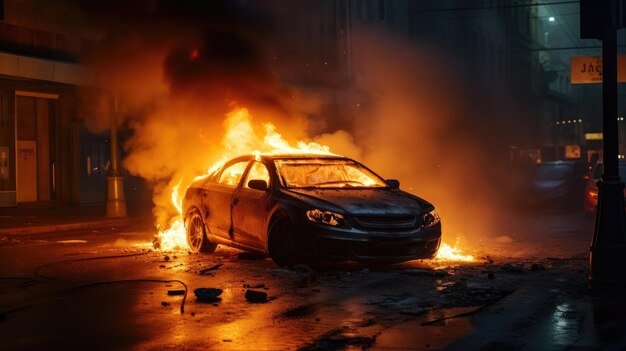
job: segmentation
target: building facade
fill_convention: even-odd
[[[390,33],[416,43],[426,43],[440,50],[456,64],[465,75],[458,80],[474,88],[467,92],[481,94],[481,123],[490,123],[489,118],[504,126],[502,134],[508,133],[506,138],[512,160],[520,159],[536,161],[577,157],[566,153],[566,146],[574,146],[580,151],[578,159],[591,161],[601,149],[601,141],[586,139],[585,134],[601,132],[601,85],[571,85],[570,80],[570,57],[578,55],[600,55],[600,41],[579,39],[579,4],[567,2],[555,4],[532,0],[480,0],[472,1],[450,0],[428,1],[384,0],[337,0],[325,1],[298,2],[301,16],[285,16],[286,26],[290,30],[285,38],[287,50],[282,52],[282,58],[302,63],[301,69],[289,71],[288,80],[316,90],[326,90],[335,101],[350,101],[350,106],[365,98],[354,90],[354,82],[362,74],[355,65],[352,33],[358,26],[366,26]],[[339,103],[327,110],[348,114],[355,111],[342,111]],[[500,98],[502,91],[508,95],[505,105]],[[618,38],[623,47],[624,34]],[[273,4],[274,9],[284,7],[280,4]]]
[[[88,67],[80,63],[81,56],[94,42],[85,34],[80,11],[74,2],[58,0],[4,0],[0,2],[3,16],[0,22],[0,206],[31,205],[54,205],[104,201],[106,194],[106,175],[109,162],[109,152],[108,135],[90,133],[85,126],[85,121],[92,114],[111,114],[111,94],[97,87],[95,73]]]

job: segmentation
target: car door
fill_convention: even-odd
[[[270,192],[256,189],[251,189],[248,185],[249,180],[265,180],[269,187],[270,184],[270,176],[268,170],[264,164],[258,161],[253,161],[244,181],[234,194],[232,211],[233,229],[235,240],[243,244],[259,248],[264,248],[265,229],[265,220],[270,207]]]
[[[232,221],[231,214],[233,195],[239,184],[246,168],[249,162],[248,160],[242,160],[226,166],[222,171],[217,179],[217,183],[212,183],[205,193],[203,201],[208,209],[207,225],[211,233],[225,238],[233,240],[231,228]]]

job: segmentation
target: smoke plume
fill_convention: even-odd
[[[165,226],[175,213],[171,203],[171,188],[177,184],[189,184],[194,177],[205,172],[225,151],[222,143],[225,116],[236,106],[246,107],[259,125],[270,120],[287,140],[307,140],[329,145],[333,152],[357,158],[385,177],[400,179],[402,188],[434,203],[442,214],[445,238],[450,242],[458,235],[476,240],[491,231],[495,209],[501,201],[498,180],[504,169],[501,156],[490,151],[502,146],[506,128],[494,118],[493,111],[480,108],[484,101],[476,98],[476,86],[468,82],[455,63],[437,49],[427,45],[403,40],[365,28],[353,31],[351,56],[354,68],[349,85],[341,88],[352,91],[357,98],[344,99],[320,93],[321,89],[305,89],[286,84],[273,65],[269,49],[275,46],[276,31],[289,30],[275,24],[273,14],[250,5],[243,7],[232,1],[179,2],[162,0],[133,2],[86,2],[87,14],[98,14],[96,24],[107,30],[88,59],[97,68],[105,84],[123,98],[123,122],[134,132],[125,146],[126,156],[122,164],[128,171],[149,181],[154,190],[154,212],[158,225]],[[299,65],[283,62],[280,72],[298,72]],[[334,112],[321,106],[337,106]]]
[[[145,179],[153,186],[156,223],[163,227],[175,213],[170,196],[172,187],[179,183],[187,185],[196,176],[203,173],[220,157],[225,115],[236,106],[246,107],[253,116],[259,116],[259,123],[266,121],[260,118],[270,118],[278,128],[284,127],[297,137],[305,137],[306,120],[293,103],[291,91],[280,84],[270,65],[266,48],[272,37],[272,14],[259,12],[253,7],[240,7],[237,2],[224,1],[184,2],[162,0],[133,2],[86,2],[82,4],[89,21],[94,21],[94,33],[102,32],[97,45],[86,59],[96,68],[102,83],[119,97],[119,123],[127,125],[132,131],[132,136],[125,144],[125,157],[122,164],[131,174]],[[106,125],[107,121],[87,121],[86,125]]]

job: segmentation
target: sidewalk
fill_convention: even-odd
[[[0,236],[25,235],[90,229],[112,227],[121,227],[144,222],[148,225],[152,219],[150,210],[151,204],[127,202],[128,218],[106,218],[105,203],[98,203],[74,205],[23,205],[12,207],[0,207]]]

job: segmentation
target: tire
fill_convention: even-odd
[[[279,266],[285,266],[303,263],[304,259],[303,251],[294,234],[295,229],[292,223],[287,219],[281,219],[274,223],[269,230],[268,239],[268,252],[273,261]]]
[[[194,252],[210,253],[215,251],[217,247],[217,244],[211,242],[207,239],[204,222],[198,211],[194,211],[191,216],[188,223],[186,230],[187,241],[191,251]]]

